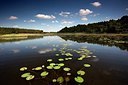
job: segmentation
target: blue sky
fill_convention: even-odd
[[[33,29],[40,29],[49,32],[54,31],[58,31],[66,26],[68,27],[80,24],[86,24],[95,22],[104,21],[112,19],[117,19],[125,15],[128,15],[128,0],[0,0],[0,26],[11,27],[15,27]]]

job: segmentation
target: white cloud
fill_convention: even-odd
[[[72,13],[69,12],[63,12],[59,13],[60,16],[67,17]]]
[[[11,20],[15,20],[19,18],[15,16],[14,16],[10,16],[9,19]]]
[[[101,6],[101,3],[99,2],[94,2],[90,4],[94,5],[93,6],[97,7]]]
[[[51,22],[53,23],[59,23],[59,21],[57,20],[53,21]]]
[[[85,14],[85,16],[90,14],[94,12],[88,9],[80,9],[79,13],[80,13],[81,16],[84,16]]]
[[[89,15],[95,17],[100,15],[98,12],[97,14]]]
[[[82,17],[81,20],[83,21],[87,21],[89,19],[85,17]]]
[[[24,22],[28,22],[32,23],[37,22],[35,20],[31,19],[30,20],[26,21],[28,20],[24,20]]]
[[[62,24],[73,24],[75,22],[71,21],[67,21],[65,20],[60,23]]]
[[[56,17],[52,15],[39,14],[38,13],[35,17],[42,19],[55,19]]]
[[[17,25],[12,26],[15,28],[20,27]]]

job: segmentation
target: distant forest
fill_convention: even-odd
[[[76,33],[80,32],[89,33],[128,33],[128,16],[124,16],[120,19],[116,20],[103,21],[103,22],[94,23],[86,25],[79,25],[71,27],[66,27],[59,31],[59,33]]]
[[[26,29],[14,28],[0,27],[0,34],[12,34],[25,33],[43,33],[43,30],[38,30]]]

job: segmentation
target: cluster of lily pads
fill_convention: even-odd
[[[68,51],[70,51],[74,52],[78,54],[79,54],[80,57],[77,58],[77,60],[83,60],[83,59],[91,57],[90,55],[93,53],[91,52],[86,48],[81,48],[77,50],[75,50],[67,48],[69,46],[66,44],[64,44],[63,48],[58,49],[54,47],[59,47],[57,46],[59,45],[55,46],[54,44],[53,48],[54,46],[53,51],[61,52],[60,53],[56,53],[55,55],[58,59],[56,60],[59,62],[56,62],[52,59],[47,59],[47,65],[44,65],[40,66],[30,69],[29,69],[26,67],[22,67],[21,66],[20,71],[25,72],[20,76],[23,78],[24,78],[29,81],[35,79],[35,80],[37,79],[41,79],[48,78],[46,77],[54,74],[55,74],[55,77],[48,82],[56,83],[60,83],[59,84],[66,82],[66,83],[70,81],[71,80],[70,77],[72,75],[71,70],[73,70],[69,67],[65,65],[66,60],[67,61],[69,61],[76,58],[72,57],[74,56],[73,54]],[[74,81],[75,81],[80,84],[84,82],[85,81],[83,77],[85,74],[85,70],[84,72],[83,68],[87,68],[91,67],[91,65],[87,63],[86,63],[84,64],[83,64],[82,68],[76,72],[77,74],[78,75],[74,77]],[[61,72],[63,74],[65,75],[60,75],[59,73]],[[62,56],[66,56],[64,58],[60,57]],[[38,73],[39,75],[36,74]],[[51,78],[53,77],[48,77]],[[95,55],[94,57],[96,57]]]

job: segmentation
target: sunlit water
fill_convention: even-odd
[[[119,49],[118,47],[112,46],[112,47],[100,45],[101,44],[93,44],[85,42],[85,43],[76,42],[78,41],[65,40],[58,36],[46,36],[42,38],[41,38],[26,40],[21,41],[11,42],[0,43],[0,85],[29,85],[30,83],[24,79],[23,79],[20,77],[22,73],[19,70],[21,67],[26,66],[29,68],[31,68],[44,65],[47,64],[47,59],[51,58],[56,61],[55,60],[59,58],[54,54],[59,53],[59,49],[63,47],[64,44],[68,44],[68,47],[66,48],[73,49],[79,49],[82,47],[87,47],[87,49],[91,51],[96,57],[94,58],[89,58],[82,61],[78,61],[77,58],[80,57],[76,54],[73,55],[73,60],[69,61],[64,61],[65,65],[66,66],[71,68],[71,72],[72,74],[70,82],[67,83],[67,85],[77,85],[79,84],[74,81],[74,77],[77,76],[76,72],[80,69],[81,69],[83,64],[86,63],[92,64],[90,68],[86,68],[84,69],[86,73],[85,74],[83,77],[85,81],[85,82],[80,85],[128,85],[128,51]],[[43,79],[45,80],[33,80],[31,81],[31,85],[57,85],[59,84],[54,84],[48,81],[49,82],[44,82],[48,80]],[[53,48],[57,48],[57,51],[52,51]],[[48,76],[49,79],[52,77]]]

